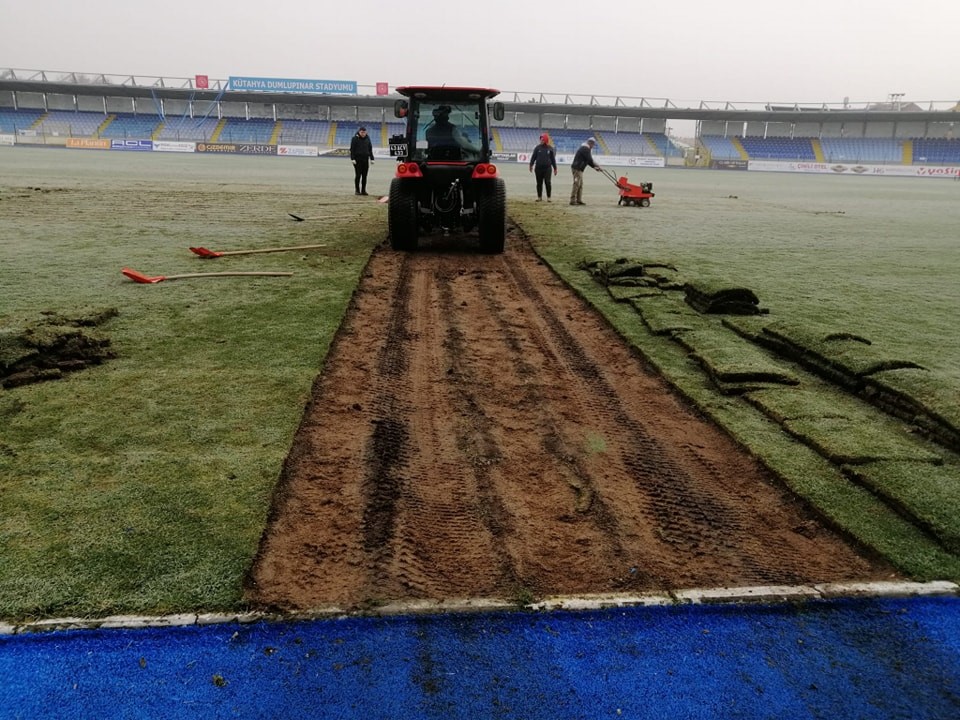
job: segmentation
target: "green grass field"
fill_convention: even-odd
[[[0,328],[36,324],[47,310],[69,315],[91,308],[114,308],[119,314],[101,327],[118,358],[60,380],[0,391],[0,618],[239,608],[242,580],[258,544],[273,488],[311,388],[369,254],[386,237],[386,206],[353,196],[351,167],[346,160],[221,157],[6,148],[0,150]],[[569,171],[563,167],[555,180],[554,203],[534,203],[534,181],[524,166],[507,166],[508,212],[531,236],[539,253],[689,396],[838,525],[918,577],[960,577],[957,561],[807,450],[787,441],[747,405],[709,393],[682,350],[645,332],[626,305],[615,303],[576,263],[627,256],[671,262],[687,277],[749,286],[773,318],[843,327],[929,369],[948,389],[960,386],[960,336],[954,326],[960,301],[959,184],[941,180],[806,176],[674,170],[630,171],[631,182],[653,180],[657,196],[649,209],[617,207],[617,189],[598,173],[586,177],[585,207],[568,207]],[[293,278],[212,278],[137,285],[120,276],[124,265],[155,275],[223,270],[294,271]],[[299,245],[325,243],[321,250],[201,261],[186,250],[189,245],[221,250]],[[373,165],[370,193],[386,193],[392,167],[384,160]],[[334,219],[294,223],[286,213]]]

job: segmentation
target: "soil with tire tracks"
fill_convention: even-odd
[[[891,566],[864,553],[827,527],[725,434],[699,416],[536,256],[523,236],[513,231],[503,255],[482,255],[461,239],[437,239],[413,253],[375,250],[319,377],[276,490],[266,532],[247,583],[247,597],[256,606],[280,609],[355,608],[386,601],[491,597],[510,600],[548,595],[651,591],[682,588],[883,579],[896,575]]]

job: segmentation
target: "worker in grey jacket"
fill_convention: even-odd
[[[600,171],[601,167],[595,162],[592,156],[592,149],[596,146],[597,142],[594,137],[590,137],[578,148],[571,166],[573,177],[573,185],[570,198],[570,205],[586,205],[582,200],[583,176],[583,172],[587,166],[593,167],[595,171]]]

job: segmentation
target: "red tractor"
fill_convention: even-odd
[[[388,217],[391,246],[397,250],[416,250],[421,232],[428,233],[434,230],[471,232],[475,227],[478,231],[480,250],[489,253],[503,253],[506,233],[506,187],[491,159],[488,101],[499,94],[498,90],[483,88],[410,86],[396,89],[405,98],[395,101],[394,115],[407,121],[405,134],[390,137],[390,154],[399,161],[390,187]],[[501,121],[504,116],[504,105],[498,102],[491,105],[493,117]]]

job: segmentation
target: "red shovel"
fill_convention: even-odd
[[[135,270],[128,268],[123,268],[121,272],[127,277],[137,283],[146,284],[152,284],[161,282],[167,280],[172,280],[184,278],[207,277],[238,276],[279,276],[288,277],[294,274],[291,272],[232,272],[210,273],[194,273],[164,276],[148,276]]]
[[[201,257],[210,259],[224,256],[293,251],[321,248],[326,247],[325,243],[308,245],[274,248],[250,250],[224,251],[213,251],[203,247],[189,247],[190,251]]]

